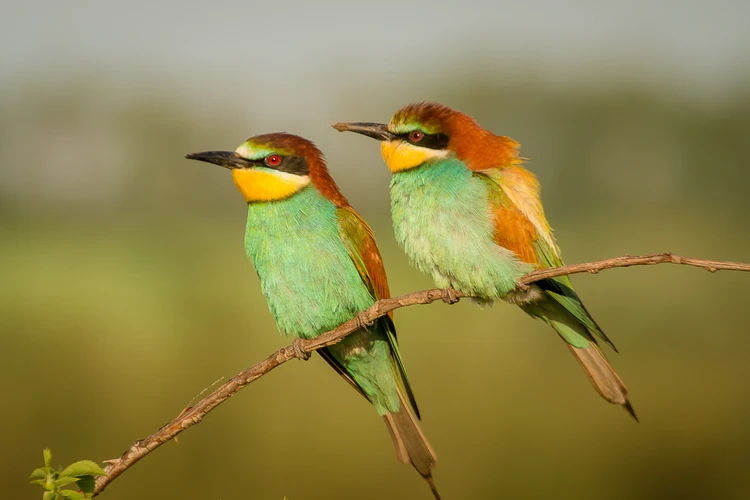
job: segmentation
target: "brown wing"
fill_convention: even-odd
[[[476,174],[485,181],[489,189],[489,200],[494,219],[494,240],[500,246],[516,253],[518,259],[538,267],[538,260],[534,245],[538,238],[538,233],[534,224],[513,202],[503,189],[497,178],[497,172],[491,171],[483,171]]]
[[[361,277],[376,299],[390,298],[390,293],[387,278],[381,256],[371,229],[356,211],[348,205],[337,209],[337,213],[342,234],[342,239],[347,246]]]
[[[507,206],[504,204],[496,204],[493,208],[495,227],[494,239],[497,244],[516,253],[521,260],[534,265],[538,265],[534,244],[537,239],[537,232],[534,226],[522,212],[513,206]]]

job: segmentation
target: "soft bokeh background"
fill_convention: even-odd
[[[288,341],[278,335],[243,249],[244,205],[225,170],[182,159],[186,152],[232,148],[255,133],[285,130],[310,137],[326,152],[334,177],[377,234],[395,295],[431,286],[429,280],[412,269],[394,242],[389,223],[387,171],[372,140],[336,133],[327,125],[339,120],[387,120],[395,109],[414,100],[437,100],[474,115],[486,127],[521,141],[528,165],[541,179],[546,209],[568,263],[663,250],[716,259],[750,261],[750,90],[750,3],[734,1],[596,1],[462,2],[450,7],[422,2],[183,2],[172,1],[78,2],[3,2],[0,31],[0,385],[2,394],[0,476],[5,498],[39,498],[41,491],[26,484],[26,475],[42,461],[41,448],[51,446],[57,465],[83,458],[111,459],[173,417],[204,388],[253,364]],[[467,303],[413,307],[396,313],[403,351],[424,415],[423,427],[440,456],[436,479],[446,498],[750,499],[750,340],[747,317],[750,276],[657,265],[574,277],[578,291],[622,352],[610,358],[629,385],[641,424],[599,399],[553,332],[509,305],[482,310]],[[106,499],[427,499],[428,490],[413,470],[396,462],[384,427],[371,408],[316,357],[305,363],[293,361],[247,388],[187,432],[149,456],[109,486]]]

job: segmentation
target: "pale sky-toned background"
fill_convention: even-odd
[[[5,2],[0,20],[0,80],[4,84],[19,79],[58,78],[95,65],[97,71],[123,78],[135,74],[164,79],[181,78],[176,90],[191,89],[210,81],[214,93],[241,100],[236,104],[259,106],[267,113],[281,97],[292,105],[306,105],[334,97],[325,89],[351,74],[383,84],[398,83],[398,74],[423,69],[427,78],[477,59],[496,73],[538,73],[550,78],[575,79],[581,70],[599,64],[605,71],[614,64],[632,64],[637,82],[680,81],[689,92],[722,91],[750,73],[750,3],[737,0],[695,1],[604,0],[496,2],[490,1],[436,2],[381,1],[371,2],[318,1],[268,2],[228,1],[196,2],[135,0],[126,2],[72,0],[67,2]]]
[[[330,133],[324,126],[339,120],[387,120],[395,109],[411,101],[449,99],[452,90],[468,85],[495,86],[501,95],[504,82],[521,87],[554,89],[563,99],[566,93],[592,96],[627,88],[659,93],[661,100],[686,100],[696,105],[716,105],[745,93],[750,76],[750,3],[737,0],[699,1],[552,1],[431,3],[387,0],[380,2],[276,2],[78,1],[65,2],[5,2],[0,20],[0,100],[22,118],[0,144],[11,162],[24,161],[22,156],[46,139],[25,132],[22,125],[34,116],[24,106],[49,107],[35,92],[65,102],[70,89],[87,88],[90,115],[105,115],[110,108],[124,107],[135,94],[181,110],[188,118],[216,123],[230,114],[243,125],[219,147],[230,148],[243,137],[262,132],[282,130],[306,135],[319,144],[334,165],[360,162],[355,144]],[[69,165],[34,179],[0,164],[0,195],[13,200],[37,195],[37,201],[67,199],[116,200],[119,182],[136,166],[126,146],[117,143],[119,131],[103,118],[82,117],[96,126],[98,139],[70,132],[65,138],[51,137],[63,144],[40,163]],[[519,134],[513,127],[524,119],[522,110],[497,115],[498,133]],[[109,169],[88,170],[73,151],[98,143],[89,165],[107,160]],[[480,106],[463,109],[487,123]],[[358,173],[370,180],[379,171],[369,168]],[[349,116],[352,103],[360,110],[360,116]],[[516,136],[526,146],[535,137]],[[547,162],[537,164],[537,168],[555,168]],[[339,175],[346,186],[348,172]],[[29,183],[38,188],[33,195]]]

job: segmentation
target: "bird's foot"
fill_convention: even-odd
[[[457,303],[461,299],[457,295],[456,291],[452,288],[447,288],[442,290],[442,300],[447,304],[453,304]]]
[[[308,360],[312,354],[306,350],[303,344],[303,340],[299,338],[295,338],[292,345],[295,357],[302,360]]]
[[[361,311],[356,314],[355,318],[360,329],[361,328],[366,329],[374,324],[374,321],[369,319],[364,312]]]

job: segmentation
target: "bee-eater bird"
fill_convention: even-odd
[[[380,299],[389,297],[389,289],[383,263],[371,229],[344,197],[329,173],[323,155],[313,143],[301,137],[285,133],[273,133],[250,138],[234,151],[216,151],[188,154],[187,158],[212,163],[231,170],[234,183],[247,201],[248,213],[245,238],[246,253],[255,266],[265,297],[279,329],[298,338],[311,339],[356,316]],[[419,413],[398,348],[392,314],[380,318],[372,325],[358,330],[336,344],[317,351],[332,367],[372,404],[385,421],[393,441],[398,459],[413,466],[429,483],[435,497],[439,497],[431,476],[436,457],[416,421]]]
[[[524,291],[516,289],[517,279],[530,271],[564,265],[543,211],[538,180],[532,173],[522,167],[523,159],[518,156],[519,143],[508,137],[498,136],[483,128],[470,116],[437,103],[410,104],[397,111],[388,124],[370,123],[336,123],[336,130],[354,132],[379,140],[382,157],[393,174],[390,186],[392,219],[396,239],[415,266],[432,277],[438,287],[455,289],[482,302],[490,302],[501,299],[521,307],[526,313],[547,323],[556,331],[583,368],[594,387],[605,400],[622,406],[637,420],[627,395],[627,387],[597,347],[597,337],[617,350],[585,308],[567,276],[539,281]]]

